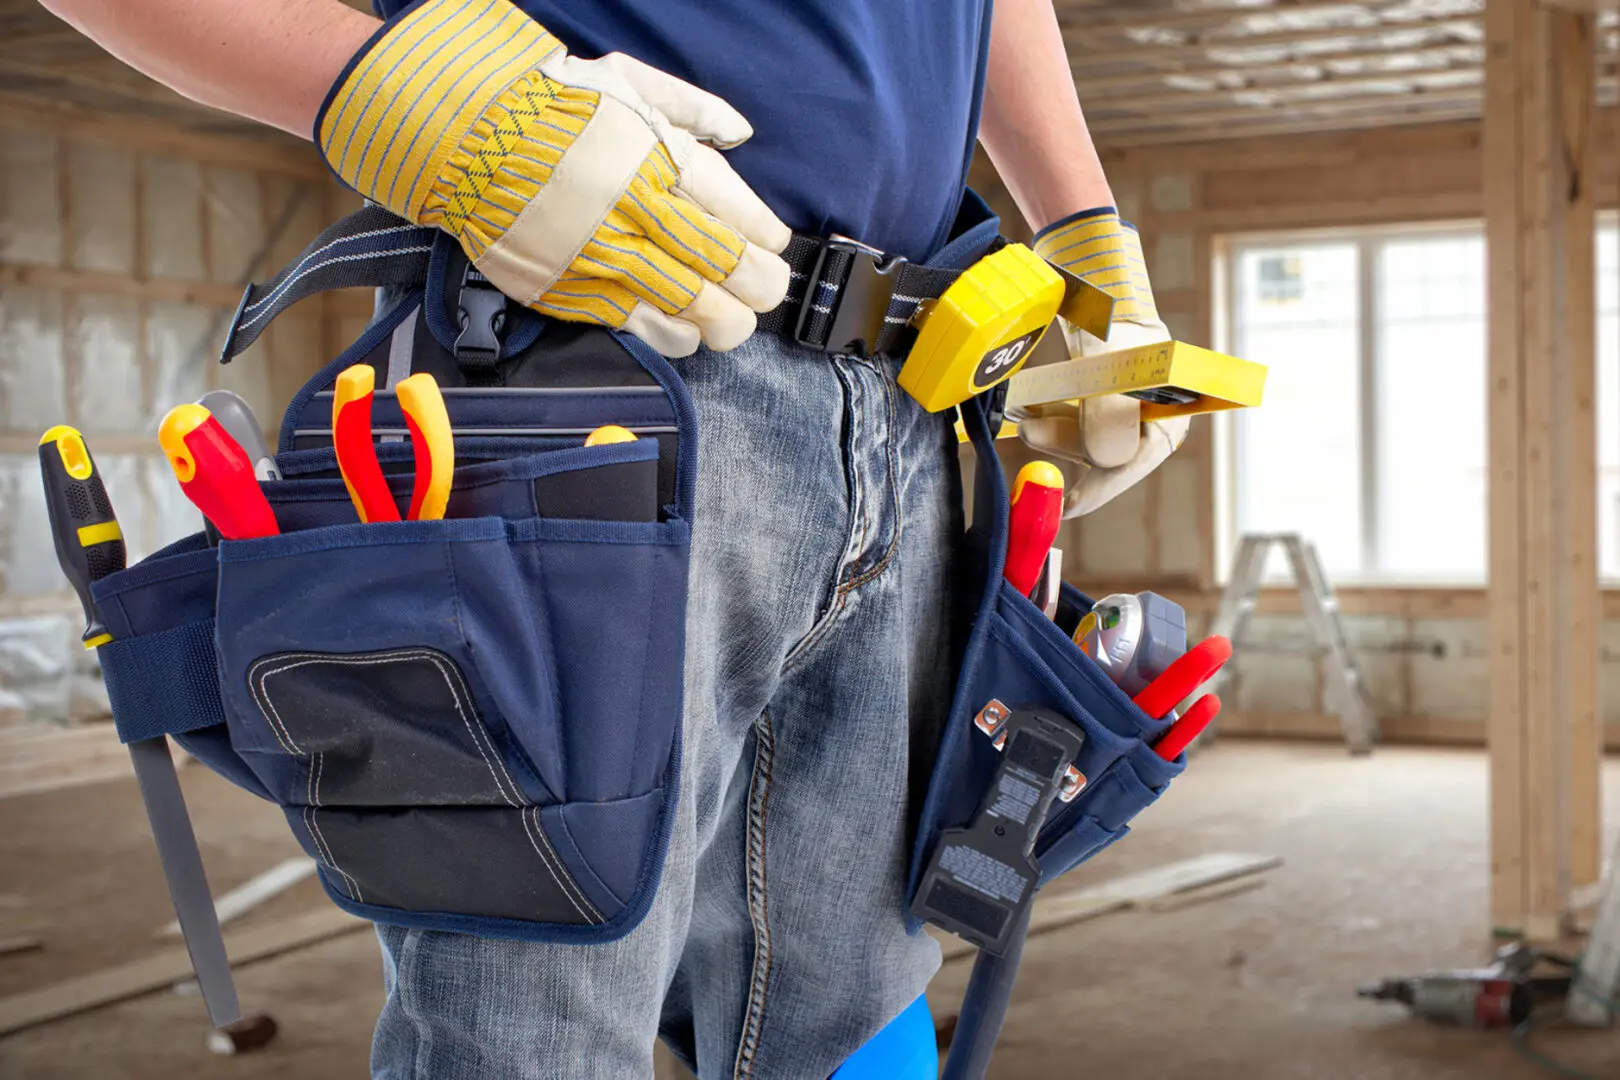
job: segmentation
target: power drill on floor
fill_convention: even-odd
[[[1530,971],[1542,960],[1568,965],[1567,959],[1518,944],[1501,949],[1494,964],[1487,968],[1426,973],[1418,976],[1385,979],[1378,985],[1358,989],[1358,997],[1404,1003],[1414,1015],[1438,1023],[1483,1030],[1504,1029],[1524,1022],[1538,1003],[1567,993],[1571,980],[1569,976],[1531,978]]]

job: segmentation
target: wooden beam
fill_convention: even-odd
[[[1563,147],[1569,155],[1568,227],[1564,232],[1563,332],[1568,342],[1568,374],[1557,410],[1557,426],[1571,447],[1567,475],[1571,491],[1585,495],[1571,500],[1566,553],[1570,577],[1568,623],[1570,631],[1570,865],[1572,886],[1578,888],[1602,881],[1605,855],[1600,761],[1604,747],[1600,686],[1601,601],[1599,592],[1598,471],[1596,397],[1597,385],[1596,225],[1597,125],[1591,73],[1596,21],[1584,15],[1555,21],[1555,49],[1570,60],[1557,64],[1556,78],[1563,80],[1559,93],[1573,113],[1569,137]]]
[[[1481,109],[1476,101],[1471,103],[1403,109],[1395,117],[1364,113],[1352,113],[1331,117],[1278,120],[1266,110],[1252,110],[1252,119],[1222,122],[1221,128],[1226,139],[1233,140],[1306,135],[1328,132],[1363,131],[1420,124],[1426,126],[1478,118]],[[1203,143],[1217,137],[1207,126],[1159,128],[1145,132],[1095,133],[1101,151]]]
[[[1378,73],[1351,77],[1332,77],[1236,87],[1172,90],[1161,93],[1111,97],[1090,102],[1093,109],[1121,109],[1140,110],[1215,102],[1231,102],[1239,96],[1269,96],[1280,101],[1249,106],[1252,110],[1263,114],[1279,104],[1332,104],[1364,98],[1393,104],[1419,100],[1429,95],[1448,95],[1475,87],[1478,82],[1456,79],[1460,75],[1469,75],[1482,80],[1483,72],[1477,63],[1465,63],[1446,67]],[[1177,115],[1177,121],[1196,122],[1201,110]],[[1433,84],[1426,80],[1448,76],[1449,81]],[[1396,86],[1404,88],[1379,92],[1377,88]],[[1354,92],[1370,90],[1375,93],[1360,96]]]
[[[1148,69],[1116,75],[1086,77],[1083,64],[1077,68],[1075,83],[1084,105],[1095,106],[1114,99],[1100,95],[1106,91],[1163,84],[1167,78],[1216,79],[1234,75],[1250,80],[1259,75],[1283,75],[1305,69],[1321,68],[1333,63],[1362,62],[1390,59],[1439,58],[1456,56],[1460,50],[1480,50],[1479,45],[1456,42],[1428,48],[1397,50],[1386,47],[1309,54],[1281,61],[1258,64],[1229,63],[1164,69]],[[1401,75],[1421,74],[1432,69],[1398,69]],[[1244,89],[1266,89],[1246,84]],[[1483,61],[1480,51],[1475,63]]]
[[[1374,120],[1396,125],[1412,123],[1411,113],[1452,112],[1468,108],[1479,111],[1479,90],[1463,87],[1456,91],[1433,91],[1418,95],[1387,94],[1302,101],[1295,100],[1266,105],[1244,105],[1221,108],[1165,112],[1155,116],[1110,117],[1090,122],[1089,129],[1100,136],[1119,134],[1149,134],[1157,128],[1197,133],[1206,138],[1233,121],[1252,119],[1272,122],[1291,116],[1302,118],[1318,115],[1328,117],[1356,112],[1372,114]]]
[[[1371,26],[1281,30],[1249,35],[1220,35],[1200,36],[1184,43],[1117,48],[1114,41],[1091,35],[1084,26],[1065,27],[1063,37],[1074,56],[1074,66],[1079,69],[1100,64],[1146,63],[1189,58],[1207,60],[1209,51],[1280,47],[1325,41],[1354,41],[1398,31],[1433,31],[1440,33],[1471,29],[1479,25],[1479,16],[1438,15]]]
[[[181,154],[208,163],[236,166],[330,183],[330,173],[311,146],[266,128],[262,137],[253,139],[195,131],[138,117],[109,115],[73,105],[0,97],[0,127],[72,137],[83,137],[140,151]]]
[[[1595,439],[1577,443],[1566,420],[1581,381],[1591,376],[1591,356],[1576,357],[1584,342],[1569,332],[1570,296],[1593,292],[1593,265],[1571,266],[1571,242],[1596,228],[1589,194],[1595,79],[1594,20],[1589,16],[1547,11],[1534,0],[1488,0],[1484,183],[1489,267],[1489,497],[1490,699],[1492,923],[1536,941],[1554,941],[1569,928],[1572,911],[1572,787],[1575,770],[1596,770],[1595,746],[1573,746],[1575,679],[1596,676],[1576,655],[1595,648],[1596,620],[1572,621],[1577,590],[1596,591],[1593,540],[1578,535],[1591,512],[1575,506],[1596,499],[1590,464],[1576,461],[1596,454]]]
[[[1133,31],[1177,29],[1187,27],[1204,27],[1212,23],[1233,22],[1260,17],[1274,17],[1280,14],[1293,15],[1318,14],[1329,12],[1354,13],[1369,5],[1356,3],[1352,0],[1287,0],[1268,6],[1223,4],[1206,6],[1195,9],[1148,14],[1131,9],[1134,5],[1119,5],[1122,10],[1070,19],[1059,13],[1060,24],[1068,24],[1087,31],[1107,31],[1113,33]],[[1382,7],[1391,10],[1400,5],[1389,2]],[[1383,9],[1374,9],[1381,15]]]

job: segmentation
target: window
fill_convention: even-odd
[[[1229,511],[1232,532],[1299,531],[1316,543],[1328,572],[1342,579],[1477,583],[1486,572],[1486,258],[1482,227],[1375,230],[1289,241],[1241,240],[1229,244],[1226,268],[1228,343],[1236,354],[1270,365],[1266,408],[1229,417]],[[1599,238],[1599,505],[1601,573],[1620,579],[1620,229],[1606,221]]]

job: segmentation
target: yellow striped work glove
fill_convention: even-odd
[[[1184,441],[1188,427],[1187,416],[1141,423],[1139,401],[1121,393],[1048,407],[1019,424],[1019,436],[1033,448],[1074,462],[1079,471],[1065,496],[1065,517],[1077,517],[1097,509],[1156,469]],[[1169,332],[1158,316],[1136,228],[1122,221],[1112,206],[1073,215],[1043,229],[1032,244],[1039,255],[1114,295],[1116,303],[1107,342],[1066,323],[1064,327],[1071,357],[1082,357],[1170,340]]]
[[[722,351],[739,345],[755,329],[755,314],[776,308],[786,294],[790,271],[779,255],[790,232],[715,149],[737,145],[753,133],[743,116],[718,98],[620,53],[589,61],[571,57],[556,38],[507,0],[427,0],[385,24],[339,78],[316,120],[315,140],[336,173],[358,192],[415,223],[437,227],[455,236],[479,270],[507,295],[549,316],[628,330],[668,357],[690,355],[701,342]]]

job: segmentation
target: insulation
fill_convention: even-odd
[[[146,428],[155,431],[163,416],[173,404],[198,398],[209,389],[208,374],[215,357],[219,331],[214,328],[227,313],[196,304],[152,303],[147,318],[146,343],[152,383]]]
[[[36,433],[66,417],[66,387],[62,329],[63,303],[60,292],[24,287],[0,287],[0,429]]]
[[[1158,470],[1158,502],[1156,524],[1159,548],[1159,572],[1167,576],[1196,574],[1200,568],[1202,556],[1198,521],[1200,504],[1203,498],[1202,462],[1196,458],[1173,455]]]
[[[140,362],[140,311],[138,301],[131,297],[88,293],[73,298],[69,305],[68,350],[73,359],[74,416],[84,425],[100,431],[141,434],[150,433]]]
[[[1489,679],[1487,634],[1488,626],[1484,619],[1419,619],[1412,622],[1413,637],[1436,647],[1411,655],[1412,689],[1409,712],[1414,715],[1454,718],[1462,717],[1483,719],[1486,715]]]
[[[1223,700],[1230,699],[1237,710],[1245,712],[1316,712],[1320,710],[1318,698],[1318,678],[1314,663],[1315,645],[1303,616],[1256,615],[1252,619],[1240,645],[1235,678],[1223,695]]]
[[[68,263],[75,268],[128,276],[134,272],[136,221],[135,194],[135,155],[126,148],[71,140],[65,144],[68,175]]]
[[[1065,576],[1080,574],[1109,576],[1147,573],[1150,553],[1146,528],[1149,515],[1147,484],[1137,484],[1082,519],[1079,526],[1080,546],[1078,565],[1071,567],[1072,554],[1065,552]]]
[[[217,388],[234,391],[247,401],[262,425],[271,423],[276,419],[277,403],[271,389],[271,358],[282,330],[282,319],[278,321],[250,348],[235,358],[226,366],[207,361],[214,374],[214,383]]]
[[[258,174],[241,169],[212,166],[206,169],[204,193],[207,219],[207,264],[213,281],[221,284],[242,285],[254,277],[269,277],[276,268],[258,265],[265,243],[265,219]]]
[[[1184,173],[1175,173],[1156,176],[1149,187],[1149,196],[1152,208],[1157,212],[1178,212],[1189,211],[1195,208],[1195,179],[1193,175]]]
[[[143,507],[147,516],[144,523],[148,528],[150,549],[155,550],[202,529],[203,523],[200,513],[184,495],[167,463],[161,458],[141,458],[140,463],[140,487],[143,493]]]
[[[1147,259],[1156,293],[1195,288],[1197,276],[1194,236],[1188,232],[1159,231],[1152,238],[1152,255]]]
[[[1343,616],[1345,632],[1361,672],[1364,689],[1375,713],[1383,715],[1401,715],[1407,711],[1406,666],[1408,657],[1417,644],[1412,640],[1403,619],[1379,616]],[[1337,712],[1336,681],[1329,677],[1326,682],[1323,706],[1325,712]],[[1324,661],[1324,675],[1328,675],[1331,667]]]
[[[141,195],[142,226],[146,237],[144,267],[146,276],[176,278],[192,281],[206,281],[201,196],[201,168],[195,161],[154,155],[145,157]]]
[[[63,592],[65,584],[55,558],[36,453],[0,454],[0,591],[12,598],[36,597]]]
[[[58,148],[56,139],[29,132],[0,129],[0,260],[16,263],[59,265],[62,259],[63,247],[60,223],[60,186],[58,180]]]

